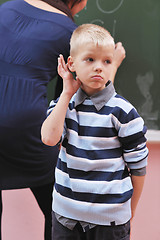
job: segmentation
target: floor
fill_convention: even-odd
[[[3,191],[3,206],[2,229],[2,240],[44,240],[43,236],[44,230],[44,218],[34,197],[32,193],[29,189],[24,189],[22,190],[17,190]]]
[[[2,226],[2,240],[44,240],[43,235],[44,223],[44,219],[42,214],[32,194],[29,189],[20,190],[3,191],[3,199],[4,205],[3,209]],[[160,144],[154,144],[150,143],[148,146],[150,151],[146,179],[143,192],[137,209],[135,217],[132,224],[132,233],[131,240],[159,240],[160,238],[159,218],[160,214]]]
[[[132,240],[160,240],[160,226],[159,228],[160,220],[160,144],[148,144],[149,151],[149,156],[147,172],[145,183],[143,191],[138,207],[137,207],[135,219],[134,218],[133,223]]]

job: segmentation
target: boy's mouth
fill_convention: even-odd
[[[103,78],[99,75],[95,75],[91,77],[93,78],[91,79],[99,80],[103,80]]]

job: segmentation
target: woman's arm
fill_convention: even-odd
[[[114,54],[112,64],[112,70],[110,75],[110,79],[112,82],[113,84],[114,82],[114,81],[117,70],[126,56],[126,53],[124,47],[123,47],[121,42],[118,42],[116,45]]]

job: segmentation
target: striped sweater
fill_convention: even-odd
[[[101,225],[109,225],[113,222],[116,224],[124,224],[131,218],[131,211],[130,202],[133,191],[130,174],[131,173],[143,172],[147,164],[147,160],[148,150],[145,144],[146,140],[145,136],[146,130],[143,119],[138,114],[135,108],[126,100],[116,93],[111,82],[105,89],[90,98],[89,99],[81,89],[73,96],[68,107],[65,120],[64,132],[62,138],[62,145],[59,156],[55,173],[56,180],[53,195],[53,211],[62,216],[80,221]],[[49,112],[55,107],[56,102],[52,101],[50,105]]]

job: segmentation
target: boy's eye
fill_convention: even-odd
[[[111,60],[105,60],[106,63],[109,64],[111,63]]]
[[[93,60],[93,58],[87,58],[87,61],[92,62]]]

